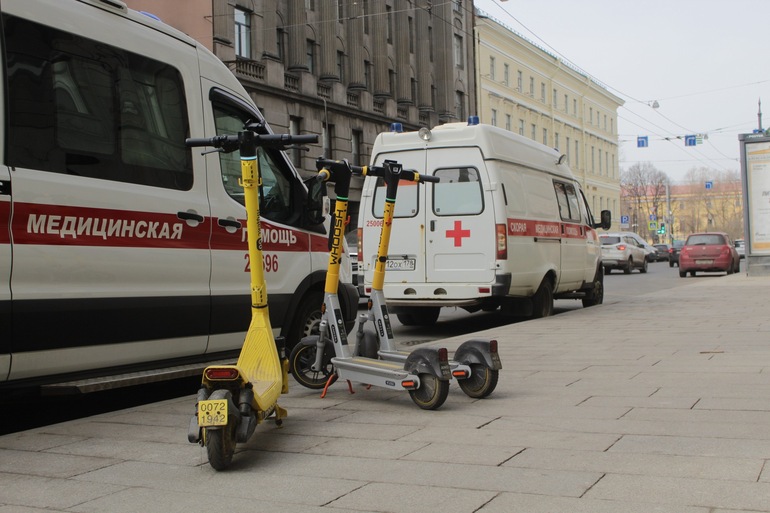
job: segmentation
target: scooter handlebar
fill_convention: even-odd
[[[255,134],[254,139],[255,145],[259,147],[266,147],[275,148],[283,150],[287,147],[296,144],[315,143],[319,140],[317,135],[268,134]],[[209,138],[187,138],[184,143],[189,147],[211,146],[226,152],[232,152],[239,148],[241,141],[240,135],[237,134],[233,135],[220,135]]]
[[[401,180],[420,182],[429,182],[436,183],[440,182],[440,178],[432,175],[421,174],[415,170],[404,169],[394,161],[385,161],[385,165],[381,166],[370,166],[363,168],[363,174],[370,176],[386,177],[387,176],[396,176]]]

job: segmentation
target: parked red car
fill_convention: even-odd
[[[696,271],[713,272],[725,272],[729,274],[739,271],[740,259],[732,241],[726,233],[718,232],[709,232],[705,233],[696,233],[689,235],[679,254],[679,277],[685,277],[689,271],[691,276],[695,276]]]

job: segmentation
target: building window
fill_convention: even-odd
[[[364,33],[368,35],[369,33],[369,23],[370,15],[369,0],[362,0],[363,11],[364,25]]]
[[[570,146],[570,139],[571,138],[567,137],[565,139],[565,145],[567,158],[569,163],[571,163]]]
[[[302,162],[302,149],[298,146],[293,146],[291,150],[291,160],[295,167],[301,168]],[[289,123],[289,133],[292,135],[299,135],[301,132],[301,118],[291,116]]]
[[[490,79],[494,81],[496,79],[495,72],[495,57],[490,55],[489,62],[490,67],[489,74]]]
[[[565,113],[568,112],[568,96],[566,93],[564,96],[564,109]]]
[[[532,98],[534,95],[534,77],[530,77],[529,80],[529,94]]]
[[[589,107],[589,124],[593,124],[593,108],[591,107]]]
[[[328,159],[334,159],[333,149],[334,131],[334,125],[332,124],[323,123],[323,155]]]
[[[507,64],[504,64],[504,74],[503,81],[505,86],[509,86],[509,64],[505,63]]]
[[[577,100],[575,99],[573,99],[573,116],[576,116],[577,114]]]
[[[344,18],[344,14],[343,1],[341,0],[337,0],[338,14],[338,22],[342,23]]]
[[[602,162],[602,150],[600,149],[598,149],[598,157],[599,171],[599,175],[602,175],[603,173]]]
[[[237,57],[247,59],[251,59],[251,26],[250,15],[251,13],[243,9],[236,7],[234,11],[235,37],[235,52]]]
[[[463,40],[462,36],[454,34],[454,54],[455,66],[458,68],[464,68],[463,51]]]
[[[306,10],[314,10],[314,6],[315,2],[314,0],[305,0],[305,6]]]
[[[521,70],[517,71],[517,90],[518,92],[522,92],[523,88],[523,75]]]
[[[558,150],[559,146],[559,143],[560,135],[557,131],[554,135],[554,148]]]
[[[460,91],[456,91],[455,100],[455,112],[458,119],[461,120],[465,119],[465,107],[464,105],[465,101],[465,97],[464,93]]]
[[[519,135],[524,136],[525,125],[525,121],[523,119],[519,119],[519,126],[518,131]]]
[[[352,163],[355,165],[361,165],[362,161],[362,151],[361,151],[363,139],[363,131],[354,129],[352,131],[351,143],[352,147]]]
[[[546,101],[546,84],[542,82],[541,83],[541,102],[545,103]]]
[[[532,123],[534,124],[531,124],[531,138],[532,140],[536,140],[536,124]]]
[[[497,110],[495,109],[491,109],[491,125],[496,126],[497,126]]]
[[[394,70],[390,69],[388,70],[389,86],[390,97],[395,97],[396,91],[396,73]]]
[[[580,165],[579,164],[579,142],[577,139],[575,142],[575,149],[574,153],[575,161],[574,159],[575,165],[576,166]]]
[[[554,87],[552,97],[553,107],[555,110],[558,106],[558,102],[557,89],[555,88]]]
[[[414,53],[414,26],[413,19],[410,15],[410,17],[408,17],[408,29],[409,51],[410,53]]]
[[[453,0],[452,2],[453,6],[453,10],[456,12],[461,12],[462,10],[462,0]]]
[[[284,37],[286,37],[286,33],[283,29],[279,28],[277,31],[276,41],[277,43],[277,47],[276,49],[278,58],[281,62],[285,62],[286,55]]]
[[[306,65],[310,74],[314,73],[315,69],[315,42],[312,40],[306,40]]]
[[[393,43],[393,14],[391,6],[386,6],[386,11],[387,33],[387,42],[391,44]]]
[[[545,128],[543,128],[542,135],[543,136],[542,141],[543,144],[546,145],[548,144],[548,130]]]
[[[506,116],[505,129],[510,131],[512,126],[511,124],[512,122],[512,118],[510,114],[506,114]]]
[[[371,70],[373,65],[370,61],[364,61],[364,75],[365,87],[367,91],[372,92]]]

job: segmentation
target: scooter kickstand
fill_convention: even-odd
[[[328,379],[326,384],[320,397],[325,398],[329,387],[338,379],[338,375],[334,372]],[[355,391],[353,389],[352,384],[350,380],[346,380],[347,382],[350,394],[355,394]]]

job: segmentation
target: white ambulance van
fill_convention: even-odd
[[[578,182],[558,152],[506,130],[478,123],[472,116],[470,123],[453,123],[409,133],[383,133],[378,136],[372,149],[372,164],[379,165],[388,158],[420,172],[440,177],[441,182],[422,187],[406,185],[399,187],[383,290],[390,310],[406,325],[430,325],[436,321],[441,307],[461,307],[469,311],[501,309],[510,315],[541,317],[551,315],[555,298],[580,298],[586,307],[603,302],[603,280],[600,245],[596,229],[610,227],[610,211],[602,211],[601,222],[595,222]],[[385,189],[375,177],[365,179],[359,222],[360,237],[359,272],[363,272],[365,287],[370,289],[383,210]]]
[[[130,10],[119,0],[1,0],[0,7],[2,69],[0,127],[0,388],[213,359],[239,350],[250,320],[249,260],[238,154],[207,153],[185,147],[185,138],[238,132],[246,121],[265,122],[252,100],[224,64],[197,42],[153,18]],[[262,192],[263,249],[272,325],[292,345],[319,323],[327,261],[327,228],[320,194],[312,195],[283,152],[259,151],[264,186]],[[348,324],[354,324],[359,297],[348,273],[340,290]]]

